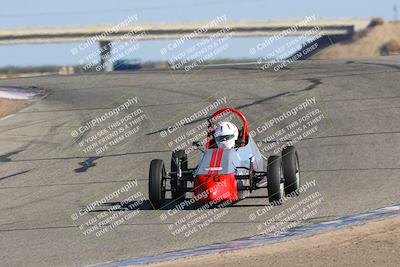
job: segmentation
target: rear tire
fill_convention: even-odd
[[[269,201],[271,204],[280,205],[282,200],[283,194],[284,192],[283,183],[281,183],[282,173],[282,162],[280,157],[278,156],[271,156],[268,158],[267,177],[267,181],[268,195]]]
[[[299,195],[298,188],[299,190],[300,182],[300,171],[298,155],[296,150],[294,146],[287,146],[282,152],[283,173],[285,190],[285,194],[288,195],[294,192],[296,196]]]
[[[186,199],[187,181],[178,180],[177,176],[175,175],[171,175],[171,179],[172,199],[174,200],[181,199]],[[171,172],[177,172],[178,170],[178,163],[180,162],[182,172],[183,171],[187,171],[188,169],[188,160],[187,155],[184,150],[179,150],[177,151],[172,153],[171,162]]]
[[[163,161],[159,159],[155,159],[151,161],[149,175],[149,199],[152,205],[155,209],[158,209],[162,207],[165,200],[165,194],[166,178],[165,180],[166,175],[165,166]]]

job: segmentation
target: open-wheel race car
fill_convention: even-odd
[[[266,196],[272,204],[280,204],[284,195],[298,195],[300,180],[300,172],[298,155],[294,146],[286,146],[282,151],[281,155],[271,155],[266,159],[260,152],[255,141],[249,134],[249,128],[247,120],[241,112],[233,108],[224,108],[219,110],[208,119],[208,132],[204,146],[199,142],[193,142],[194,146],[202,151],[201,160],[195,168],[188,168],[188,157],[184,150],[179,150],[172,153],[170,172],[167,172],[163,161],[159,159],[151,160],[149,175],[149,199],[155,209],[162,208],[166,201],[166,192],[170,192],[172,200],[185,199],[188,192],[193,192],[195,201],[200,202],[223,201],[229,200],[235,202],[248,196],[253,191],[259,189],[267,189]],[[221,116],[229,112],[237,115],[243,124],[238,133],[233,148],[223,148],[217,144],[219,139],[215,135],[216,131],[214,122]],[[265,159],[268,167],[264,169]],[[189,182],[194,186],[188,187]]]

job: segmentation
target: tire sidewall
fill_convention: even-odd
[[[163,204],[164,199],[165,201],[165,193],[162,189],[165,175],[166,175],[165,170],[165,166],[163,161],[159,159],[155,159],[150,162],[149,180],[149,199],[151,203],[155,208],[160,208]]]
[[[282,170],[282,166],[281,157],[279,156],[271,156],[268,158],[267,177],[267,182],[268,196],[270,203],[281,204],[281,201],[283,196],[281,190],[281,184]]]
[[[300,170],[298,156],[296,149],[292,146],[290,146],[285,148],[282,152],[283,178],[284,176],[285,184],[284,182],[285,188],[285,193],[286,195],[290,194],[294,192],[297,192],[296,196],[297,194],[298,196],[298,190],[300,183]],[[299,172],[298,174],[299,178],[297,178],[297,171]]]

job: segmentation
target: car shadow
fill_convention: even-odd
[[[140,201],[118,202],[107,202],[100,205],[97,209],[90,211],[93,212],[116,211],[143,210],[156,210],[150,200],[146,200]],[[157,210],[169,210],[178,208],[180,210],[195,210],[201,208],[206,204],[198,203],[194,202],[189,205],[184,205],[180,206],[179,204],[184,202],[182,201],[178,201],[166,200],[165,204]],[[184,199],[189,201],[191,199]]]
[[[160,209],[155,209],[153,205],[149,199],[139,201],[119,202],[108,202],[104,203],[94,210],[90,211],[90,212],[119,211],[145,210],[171,210],[175,209],[180,211],[191,210],[196,210],[202,208],[210,209],[219,208],[218,205],[224,202],[215,203],[214,205],[209,205],[209,203],[204,203],[194,202],[193,199],[187,198],[186,199],[174,201],[170,200],[166,200],[164,205]],[[227,207],[236,208],[245,207],[262,207],[270,205],[268,204],[240,204],[239,205],[240,201],[235,201],[223,207]],[[247,197],[250,198],[265,198],[261,197],[253,196],[255,197]]]

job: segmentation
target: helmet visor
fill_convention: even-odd
[[[233,133],[232,135],[228,135],[218,136],[215,138],[217,142],[222,142],[230,140],[234,138],[234,137]]]

